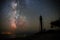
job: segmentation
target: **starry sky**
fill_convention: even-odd
[[[17,14],[16,12],[16,18],[19,18],[15,21],[17,21],[17,25],[16,28],[17,26],[17,31],[20,31],[27,32],[25,31],[30,32],[38,32],[40,28],[39,25],[40,27],[39,20],[39,16],[42,15],[43,19],[43,28],[47,30],[51,29],[50,28],[50,22],[57,20],[60,18],[60,13],[59,15],[60,11],[60,4],[59,6],[60,1],[58,0],[16,0],[17,6],[16,10]],[[10,25],[9,20],[11,16],[12,15],[13,17],[12,13],[10,12],[12,12],[11,3],[15,0],[1,0],[0,3],[0,22],[1,24],[0,29],[6,30],[10,30]],[[22,20],[23,20],[23,21],[22,22]],[[21,24],[21,25],[20,26],[20,24]],[[22,27],[22,25],[23,25],[23,26]]]

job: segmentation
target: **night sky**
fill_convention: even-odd
[[[43,28],[45,28],[46,30],[50,29],[50,23],[52,21],[58,20],[60,16],[59,12],[60,13],[60,4],[59,3],[60,3],[60,1],[59,0],[16,0],[16,3],[17,3],[16,11],[17,13],[16,13],[16,18],[18,18],[16,21],[17,21],[16,29],[17,31],[23,31],[23,32],[26,32],[27,31],[27,32],[33,32],[34,31],[34,32],[38,32],[38,31],[40,27],[39,27],[39,16],[42,15],[43,18]],[[1,23],[0,29],[7,31],[6,30],[10,30],[10,28],[11,26],[10,26],[10,21],[9,20],[10,20],[10,17],[12,17],[13,16],[11,12],[14,12],[12,10],[11,4],[14,0],[2,0],[0,1],[0,23]],[[21,17],[21,19],[19,19],[19,17]],[[20,22],[19,20],[21,20]],[[21,25],[19,23],[21,23]],[[24,25],[24,26],[21,26]],[[22,20],[24,20],[22,21]],[[24,23],[24,24],[23,24]]]

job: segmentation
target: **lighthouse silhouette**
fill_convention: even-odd
[[[42,22],[42,16],[40,14],[39,21],[40,19],[40,23],[41,33],[43,31]],[[40,32],[40,29],[39,30]]]

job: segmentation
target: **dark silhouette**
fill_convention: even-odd
[[[60,27],[60,20],[55,20],[57,21],[51,22],[51,28],[56,27]]]
[[[40,19],[41,31],[41,33],[43,29],[42,24],[42,16],[40,14]]]

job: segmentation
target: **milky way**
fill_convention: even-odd
[[[12,31],[15,31],[17,27],[18,29],[19,27],[20,31],[25,30],[26,26],[27,25],[28,25],[27,21],[25,16],[21,15],[22,13],[20,11],[20,16],[18,12],[17,14],[17,10],[18,2],[16,2],[16,0],[14,0],[13,2],[12,0],[11,7],[12,11],[10,17],[10,27]],[[19,9],[18,8],[18,10],[19,10]]]
[[[10,26],[12,31],[16,29],[16,14],[17,10],[16,12],[17,4],[14,0],[11,4],[12,9],[12,13],[10,19]]]

